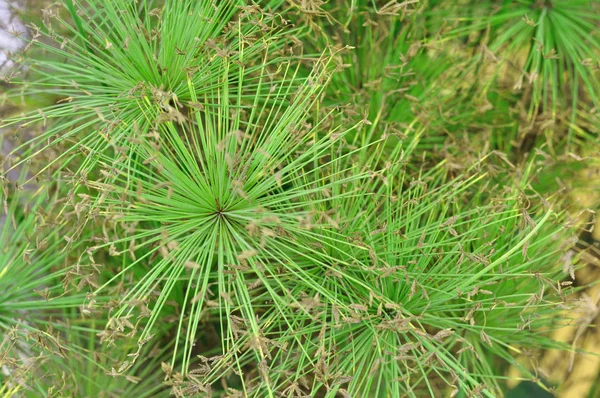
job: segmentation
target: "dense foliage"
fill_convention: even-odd
[[[125,396],[350,397],[503,396],[516,381],[528,381],[549,392],[561,387],[536,360],[539,353],[557,349],[571,365],[579,351],[577,341],[594,319],[594,308],[575,276],[594,250],[579,238],[593,225],[599,165],[600,5],[590,0],[449,1],[303,0],[109,0],[61,0],[30,16],[28,43],[4,78],[0,127],[6,152],[1,161],[3,214],[0,225],[0,396],[121,397]],[[578,325],[575,341],[559,341],[555,331]],[[587,193],[587,203],[576,202],[573,192]]]

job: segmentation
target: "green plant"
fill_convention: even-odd
[[[243,81],[231,91],[226,83],[212,94],[223,102],[205,105],[205,111],[191,110],[189,123],[182,125],[170,122],[160,125],[155,141],[146,142],[138,147],[139,159],[113,179],[89,182],[91,186],[100,190],[103,198],[98,208],[99,212],[115,222],[125,234],[117,234],[104,245],[126,246],[138,259],[111,279],[117,280],[132,267],[148,258],[156,258],[152,268],[120,301],[120,307],[113,316],[119,318],[132,312],[129,302],[148,301],[151,292],[159,288],[161,293],[156,299],[149,322],[140,339],[144,340],[150,335],[172,290],[182,289],[185,293],[180,320],[181,341],[176,343],[173,353],[184,350],[183,372],[188,371],[196,328],[210,299],[219,308],[224,352],[233,345],[231,315],[237,312],[253,326],[251,333],[257,337],[259,333],[252,321],[255,316],[253,291],[246,284],[261,283],[276,307],[280,306],[282,284],[277,277],[281,269],[294,274],[302,283],[312,284],[311,270],[304,264],[311,259],[307,252],[311,241],[320,238],[304,225],[313,215],[316,204],[327,199],[315,199],[323,191],[332,191],[336,187],[324,170],[331,170],[333,176],[344,176],[334,183],[338,185],[361,178],[361,174],[351,175],[348,166],[339,170],[340,160],[332,157],[344,131],[330,131],[325,137],[315,140],[318,124],[312,127],[305,122],[307,113],[322,87],[323,72],[317,72],[297,91],[291,92],[295,84],[281,83],[264,98],[257,97],[246,114],[231,111],[244,107],[242,96]],[[292,82],[297,71],[287,65],[283,73]],[[268,84],[265,73],[259,81],[259,92],[262,84]],[[294,98],[289,105],[284,101],[293,94]],[[330,161],[322,162],[324,156],[332,156]],[[232,298],[240,302],[232,308]]]
[[[161,361],[165,359],[165,353],[172,347],[168,344],[160,348],[152,345],[146,345],[137,352],[144,358],[131,366],[127,356],[127,349],[134,349],[137,344],[133,343],[134,348],[121,341],[119,347],[102,344],[97,336],[102,332],[93,328],[93,323],[84,320],[72,325],[59,325],[65,335],[60,341],[63,346],[62,355],[52,352],[42,352],[36,360],[35,371],[31,372],[31,381],[22,395],[34,397],[47,394],[51,396],[119,397],[128,395],[144,397],[169,397],[168,387],[161,383],[162,378]]]
[[[0,198],[4,204],[0,224],[0,240],[2,247],[0,254],[0,326],[4,334],[11,330],[35,330],[37,326],[47,324],[47,319],[57,310],[80,307],[84,294],[77,296],[64,296],[61,281],[66,274],[62,267],[68,254],[60,252],[61,240],[56,229],[56,220],[43,204],[53,198],[42,188],[36,191],[31,185],[8,184],[4,181]]]
[[[412,22],[420,17],[409,3],[398,7],[375,7],[370,0],[353,1],[348,7],[346,1],[331,1],[311,7],[303,2],[292,2],[293,20],[296,24],[307,25],[311,28],[304,38],[303,47],[308,54],[319,53],[327,49],[334,51],[334,59],[337,69],[327,87],[322,106],[327,110],[334,107],[343,110],[343,117],[351,121],[366,120],[373,126],[366,129],[370,134],[362,134],[355,141],[363,145],[377,139],[383,134],[398,137],[410,135],[423,124],[431,128],[438,128],[446,121],[432,116],[437,114],[437,109],[433,110],[443,99],[430,100],[443,94],[438,81],[445,68],[450,66],[451,58],[429,53],[420,45]],[[430,149],[435,144],[441,145],[443,137],[429,134],[419,141],[420,147]],[[390,147],[397,141],[389,140]]]
[[[275,63],[276,59],[265,60],[262,54],[266,51],[273,54],[285,44],[272,19],[264,18],[252,8],[240,13],[238,7],[244,3],[233,0],[221,2],[217,5],[211,2],[167,2],[163,5],[146,1],[139,5],[97,1],[87,2],[85,8],[69,0],[64,4],[74,21],[68,23],[54,7],[47,11],[48,19],[42,28],[37,28],[27,51],[35,52],[27,61],[29,80],[11,82],[23,87],[12,95],[19,96],[25,89],[28,96],[51,95],[52,104],[24,115],[6,121],[6,126],[17,124],[19,129],[35,126],[44,126],[43,131],[17,149],[16,165],[43,153],[45,149],[60,146],[63,150],[46,167],[56,164],[63,167],[75,158],[78,165],[77,171],[84,176],[93,170],[99,154],[111,154],[114,162],[122,156],[132,157],[136,152],[122,152],[127,143],[149,132],[155,121],[184,120],[183,107],[202,107],[204,103],[191,101],[190,86],[195,96],[204,101],[216,100],[212,95],[225,79],[232,84],[243,78],[248,88],[257,83],[250,81],[251,73],[264,67],[263,62]],[[82,159],[76,156],[81,153],[87,155]],[[151,113],[155,119],[147,119]]]
[[[577,352],[576,345],[555,341],[551,333],[577,320],[575,313],[562,317],[585,287],[572,285],[579,263],[576,210],[553,181],[560,176],[575,176],[595,166],[595,72],[574,64],[582,53],[596,56],[596,37],[577,40],[595,17],[583,18],[584,3],[505,2],[490,11],[491,2],[311,1],[178,1],[63,1],[63,8],[50,7],[23,58],[28,69],[23,78],[11,79],[7,103],[24,108],[21,116],[11,108],[0,125],[14,150],[1,159],[6,177],[27,164],[29,172],[3,190],[7,216],[0,232],[0,328],[5,334],[0,347],[0,365],[6,370],[0,394],[71,396],[167,396],[298,397],[502,396],[512,373],[552,391],[532,357],[548,349]],[[511,92],[496,56],[518,54],[525,49],[524,72],[533,75],[531,95]],[[543,57],[525,43],[540,35],[563,52]],[[468,17],[452,26],[439,26],[439,14]],[[563,97],[557,87],[565,82],[586,95]],[[582,20],[563,15],[573,8]],[[552,123],[539,110],[553,110]],[[567,145],[556,139],[566,131]],[[577,117],[560,118],[567,110]]]
[[[458,2],[431,2],[431,19],[434,27],[430,30],[441,29],[447,30],[441,36],[442,42],[458,38],[464,39],[470,47],[475,47],[478,53],[476,59],[483,69],[490,59],[493,70],[487,75],[499,79],[514,76],[514,90],[519,91],[530,86],[529,95],[528,119],[535,119],[539,113],[549,113],[550,118],[555,119],[568,115],[567,119],[573,124],[577,121],[577,114],[580,108],[598,107],[600,91],[598,76],[600,58],[600,41],[596,34],[598,22],[598,3],[586,0],[521,0],[498,2],[473,2],[460,7]],[[440,15],[444,15],[449,26],[439,27]],[[573,129],[568,129],[567,146],[573,139]]]
[[[417,181],[403,181],[406,177],[399,167],[385,171],[381,177],[362,187],[363,195],[334,200],[330,205],[344,210],[338,229],[330,231],[337,245],[322,248],[332,266],[329,272],[314,276],[320,279],[319,284],[336,293],[336,302],[299,284],[291,292],[291,297],[306,297],[301,304],[307,313],[296,317],[293,330],[275,323],[264,331],[265,340],[286,341],[285,350],[275,349],[269,365],[271,386],[258,379],[254,396],[264,396],[275,384],[279,390],[297,394],[335,396],[425,396],[463,392],[494,396],[502,392],[503,370],[510,366],[518,367],[525,379],[536,380],[538,370],[514,358],[516,353],[533,355],[533,349],[568,348],[550,337],[551,330],[566,325],[555,318],[556,311],[566,308],[571,282],[564,281],[565,267],[558,254],[565,251],[564,242],[554,240],[564,228],[551,210],[540,207],[526,209],[527,195],[516,189],[491,198],[471,193],[474,186],[481,193],[485,174],[444,182],[439,171],[422,175]],[[462,209],[466,201],[475,205],[468,210]],[[274,313],[263,322],[270,326]],[[298,344],[298,334],[305,336]],[[363,281],[362,286],[351,279]]]

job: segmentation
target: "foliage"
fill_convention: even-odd
[[[573,191],[592,195],[597,185],[581,177],[597,166],[598,38],[591,33],[597,21],[590,1],[515,2],[330,0],[210,1],[63,1],[61,8],[51,3],[31,26],[32,39],[21,56],[21,69],[10,73],[0,127],[10,154],[2,157],[4,214],[0,234],[0,317],[3,396],[162,396],[299,397],[502,396],[509,380],[528,380],[552,392],[535,357],[550,348],[575,356],[579,335],[592,321],[589,314],[577,317],[578,298],[585,287],[574,282],[587,254],[577,238],[593,210],[571,202]],[[557,342],[554,332],[572,324],[580,325],[575,342]]]
[[[458,2],[442,2],[432,1],[431,19],[435,24],[439,23],[441,15],[450,16],[444,18],[449,26],[438,27],[443,30],[442,41],[461,38],[478,51],[478,60],[490,59],[494,66],[492,76],[501,79],[506,75],[515,75],[514,88],[517,92],[527,89],[525,95],[529,96],[528,119],[535,119],[539,113],[547,113],[550,120],[566,116],[574,124],[579,108],[596,108],[599,104],[600,41],[597,35],[599,5],[595,1],[579,0],[521,0],[515,1],[494,2],[490,1],[472,2],[460,7]],[[571,129],[567,138],[569,144],[573,138]],[[432,30],[439,29],[432,26]]]

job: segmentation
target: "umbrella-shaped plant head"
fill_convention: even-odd
[[[512,80],[516,93],[524,92],[527,120],[543,119],[546,123],[546,130],[554,128],[554,122],[564,118],[568,124],[577,124],[580,110],[588,110],[600,106],[599,64],[600,60],[600,40],[598,36],[599,10],[597,2],[585,0],[520,0],[499,2],[480,1],[463,4],[459,2],[430,2],[428,11],[430,18],[432,32],[443,29],[442,35],[429,38],[433,42],[445,42],[459,37],[478,52],[476,60],[484,70],[490,64],[492,70],[487,72],[487,79]],[[566,142],[571,144],[577,132],[569,127]],[[554,137],[556,143],[562,137]]]
[[[178,296],[181,306],[178,321],[178,334],[174,352],[184,352],[183,361],[172,361],[172,368],[187,374],[201,320],[211,311],[218,315],[223,354],[232,358],[242,346],[237,343],[239,324],[244,324],[246,340],[255,341],[261,334],[257,319],[260,315],[260,302],[266,298],[282,313],[281,322],[286,322],[287,289],[292,277],[295,283],[309,285],[328,297],[332,293],[314,284],[314,273],[326,266],[319,260],[312,260],[313,244],[331,244],[321,230],[333,228],[336,220],[328,214],[319,212],[317,205],[335,196],[355,195],[354,191],[339,191],[344,184],[364,177],[365,173],[352,173],[353,165],[342,160],[349,155],[338,151],[346,130],[320,131],[320,124],[310,125],[307,118],[314,102],[327,82],[329,58],[318,62],[312,75],[298,85],[297,68],[290,64],[281,65],[282,81],[271,81],[265,68],[254,91],[261,93],[267,86],[266,97],[243,98],[247,90],[243,81],[232,87],[225,81],[210,94],[218,100],[192,112],[182,125],[169,120],[159,124],[145,144],[138,146],[139,157],[130,162],[126,169],[89,184],[101,192],[97,205],[100,214],[107,217],[117,228],[103,246],[112,246],[113,253],[134,256],[135,262],[114,276],[113,282],[125,276],[139,263],[148,262],[148,270],[120,300],[112,315],[115,321],[134,313],[136,303],[143,302],[149,305],[148,322],[139,339],[145,340],[152,334],[167,300]],[[254,345],[259,362],[267,355],[259,346]],[[101,292],[112,282],[108,282],[97,291]],[[192,101],[201,101],[191,92]]]
[[[84,154],[83,159],[77,158],[77,170],[84,175],[92,170],[100,154],[120,158],[126,144],[137,136],[140,131],[144,134],[156,119],[182,120],[188,108],[202,107],[204,103],[192,101],[191,92],[203,101],[216,99],[211,96],[223,80],[233,83],[264,67],[263,62],[273,62],[276,57],[266,60],[263,56],[266,50],[272,55],[286,46],[272,15],[265,15],[257,7],[244,7],[244,2],[235,0],[187,2],[176,1],[132,3],[94,1],[83,3],[66,0],[63,8],[51,6],[45,13],[44,27],[33,27],[33,39],[26,49],[34,54],[27,58],[28,76],[26,82],[12,81],[23,88],[30,101],[37,101],[37,97],[50,95],[54,103],[6,122],[17,129],[14,134],[20,136],[24,127],[36,127],[40,131],[29,145],[18,150],[21,159],[29,159],[49,148],[60,148],[59,153],[49,164],[67,165],[79,154]],[[13,98],[21,98],[22,90],[16,88]],[[135,154],[135,147],[128,146],[130,152],[124,156]]]

